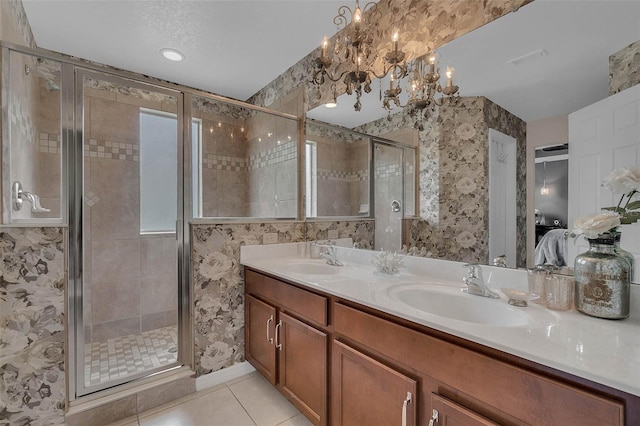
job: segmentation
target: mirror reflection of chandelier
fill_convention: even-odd
[[[329,49],[329,42],[325,36],[321,49],[321,56],[315,59],[315,67],[311,81],[316,87],[318,100],[321,96],[320,87],[327,80],[334,82],[342,80],[345,85],[345,93],[351,95],[356,93],[355,111],[361,111],[361,98],[363,91],[367,93],[371,92],[371,83],[373,77],[380,79],[390,74],[393,80],[400,80],[408,75],[405,59],[405,53],[398,48],[398,32],[392,34],[393,49],[385,54],[383,68],[381,73],[377,73],[373,68],[378,56],[372,45],[374,38],[373,34],[365,24],[364,15],[367,14],[369,20],[379,19],[381,15],[374,2],[368,3],[361,9],[357,0],[355,7],[352,11],[348,6],[340,6],[334,20],[339,29],[333,49]],[[335,85],[332,85],[334,102],[338,95]]]
[[[398,96],[403,92],[398,82],[396,85],[392,77],[389,89],[384,91],[383,107],[389,111],[395,106],[400,107],[410,106],[412,115],[416,114],[418,110],[425,110],[425,118],[429,111],[433,111],[436,106],[442,106],[447,100],[450,101],[457,99],[459,87],[453,84],[453,79],[454,69],[451,67],[447,67],[445,75],[447,80],[446,87],[440,86],[440,69],[438,65],[436,52],[433,51],[428,54],[415,60],[409,72],[409,85],[407,89],[409,97],[406,105],[402,105]]]

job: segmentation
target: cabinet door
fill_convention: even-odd
[[[333,424],[337,426],[381,425],[390,426],[416,425],[416,382],[412,379],[341,343],[334,340],[333,344],[332,377],[332,412]]]
[[[497,426],[497,424],[458,404],[436,394],[431,394],[432,411],[432,415],[431,419],[433,423],[430,422],[429,425],[440,426]]]
[[[289,399],[293,400],[301,411],[317,425],[326,425],[327,399],[327,335],[304,323],[281,312],[277,341],[279,360],[279,386],[281,390]]]
[[[276,353],[274,343],[276,312],[275,308],[255,298],[250,295],[246,295],[245,302],[245,355],[247,360],[274,385],[276,384]]]

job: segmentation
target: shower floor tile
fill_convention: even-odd
[[[102,341],[93,342],[85,345],[85,386],[96,385],[107,381],[132,375],[151,369],[170,364],[177,360],[177,326],[172,326]]]

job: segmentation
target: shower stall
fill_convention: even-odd
[[[373,165],[374,189],[375,245],[375,250],[401,250],[403,240],[403,218],[415,216],[415,176],[414,172],[415,156],[415,149],[398,143],[391,143],[378,139],[373,139]]]
[[[2,43],[3,122],[2,209],[3,225],[36,227],[49,226],[68,227],[66,252],[68,275],[65,315],[70,400],[171,370],[193,370],[194,348],[190,278],[190,224],[194,218],[297,218],[297,148],[302,123],[295,116],[279,113],[176,85],[42,51]]]

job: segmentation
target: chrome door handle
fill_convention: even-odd
[[[409,392],[407,392],[407,395],[403,403],[402,414],[402,426],[407,426],[407,411],[408,405],[412,400],[412,394]]]
[[[282,344],[280,343],[279,334],[279,328],[281,327],[282,323],[282,321],[279,321],[275,328],[275,346],[277,349],[282,350]]]
[[[268,320],[267,319],[266,326],[266,331],[267,341],[272,344],[273,344],[273,338],[270,337],[270,326],[269,328],[270,323],[274,320],[273,316],[272,314]]]

